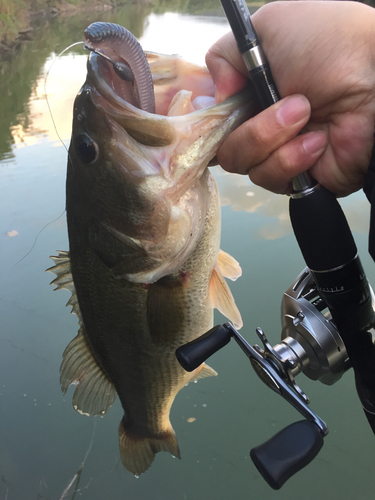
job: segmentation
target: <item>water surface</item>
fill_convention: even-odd
[[[65,193],[66,151],[63,145],[69,142],[73,100],[85,77],[86,52],[78,45],[56,60],[56,55],[69,45],[82,39],[82,32],[89,23],[98,20],[118,22],[133,31],[147,50],[179,54],[194,62],[204,64],[204,53],[212,43],[229,29],[221,10],[210,2],[199,4],[199,12],[186,8],[180,12],[164,3],[156,10],[136,5],[109,12],[83,15],[41,23],[32,40],[12,60],[1,63],[0,130],[0,225],[1,271],[0,394],[0,498],[9,500],[77,498],[89,499],[170,500],[320,499],[374,500],[374,486],[375,440],[363,414],[354,389],[352,373],[347,373],[335,386],[327,387],[300,374],[297,381],[310,396],[312,408],[327,422],[330,430],[322,450],[312,464],[294,477],[278,492],[272,491],[260,476],[249,458],[250,448],[261,443],[288,424],[300,419],[299,414],[263,385],[252,371],[246,358],[233,342],[209,360],[220,376],[190,384],[179,393],[172,408],[171,421],[178,437],[182,458],[181,462],[165,453],[158,454],[150,470],[137,479],[124,469],[119,458],[117,428],[123,412],[118,400],[103,419],[83,417],[74,411],[71,404],[72,389],[63,397],[59,385],[59,368],[63,350],[77,333],[77,320],[64,305],[70,296],[65,291],[54,293],[49,283],[53,276],[43,271],[52,265],[48,256],[68,248],[64,208]],[[244,319],[243,335],[252,343],[256,343],[255,327],[261,326],[274,345],[280,340],[280,304],[282,296],[304,265],[290,227],[287,197],[273,195],[253,185],[245,177],[229,175],[216,166],[213,171],[218,182],[222,199],[222,248],[240,261],[244,275],[231,287]],[[349,220],[369,279],[375,284],[375,267],[367,253],[369,206],[361,192],[341,201]],[[60,139],[55,130],[44,99],[47,94]],[[45,86],[45,72],[50,70]],[[224,320],[218,313],[217,322]]]

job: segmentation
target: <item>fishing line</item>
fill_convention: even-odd
[[[49,103],[47,91],[47,80],[51,70],[57,60],[67,51],[73,47],[80,44],[85,44],[85,42],[81,41],[74,43],[67,47],[54,59],[46,73],[44,81],[44,92],[46,100],[47,105],[56,134],[62,144],[69,155],[69,152],[65,144],[59,134],[55,121],[53,117],[52,111]]]
[[[83,44],[86,42],[80,41],[72,44],[65,48],[52,62],[45,75],[44,82],[44,93],[48,109],[53,125],[53,126],[58,138],[67,152],[69,158],[69,152],[59,133],[53,116],[51,107],[48,99],[47,88],[47,83],[48,77],[52,68],[57,60],[66,52],[73,47],[77,45]],[[29,255],[35,246],[39,236],[49,225],[55,222],[62,217],[65,212],[65,208],[62,213],[55,219],[47,223],[38,233],[29,251],[19,260],[13,265],[19,264],[23,260]]]
[[[90,483],[92,478],[90,478],[89,482],[84,488],[78,489],[79,483],[81,478],[82,472],[91,449],[93,444],[96,431],[96,421],[94,418],[93,430],[91,440],[89,446],[87,450],[84,458],[78,470],[73,477],[67,486],[64,490],[59,500],[64,500],[66,497],[70,489],[76,480],[75,489],[71,498],[71,500],[75,498],[76,493],[81,491],[81,489],[87,489]]]
[[[30,249],[22,258],[17,261],[14,265],[17,265],[27,257],[31,252],[35,246],[39,236],[49,225],[55,222],[62,217],[62,216],[65,212],[65,208],[62,213],[55,219],[47,223],[38,233]]]

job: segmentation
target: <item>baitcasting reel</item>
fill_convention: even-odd
[[[251,346],[229,322],[215,327],[197,339],[177,349],[176,355],[183,368],[188,371],[192,371],[213,354],[228,343],[232,337],[248,357],[256,373],[266,385],[285,399],[302,414],[305,419],[294,423],[282,430],[267,442],[251,450],[251,458],[265,479],[272,488],[279,489],[287,479],[311,462],[323,445],[323,437],[329,432],[326,423],[308,407],[309,398],[295,382],[295,378],[301,371],[311,379],[330,385],[336,382],[350,366],[346,348],[331,317],[329,310],[319,293],[310,270],[305,268],[288,290],[284,293],[281,312],[282,324],[281,343],[272,347],[261,329],[256,330],[263,346]]]
[[[371,429],[375,434],[375,305],[374,296],[361,264],[354,239],[344,214],[334,194],[315,181],[307,171],[292,179],[293,189],[290,194],[289,213],[295,237],[308,268],[297,279],[290,289],[284,294],[282,317],[282,342],[272,348],[262,330],[256,329],[264,348],[250,346],[229,323],[216,327],[196,341],[180,348],[176,355],[185,369],[193,369],[233,337],[249,358],[258,375],[268,386],[288,400],[307,420],[295,423],[283,430],[267,442],[251,451],[251,457],[263,476],[273,488],[278,489],[292,475],[311,461],[318,452],[328,431],[324,422],[307,407],[308,398],[294,381],[295,376],[302,371],[309,377],[327,384],[335,383],[349,366],[353,368],[358,396]],[[221,0],[224,9],[238,46],[246,65],[261,107],[265,109],[281,99],[269,65],[251,21],[245,0]]]

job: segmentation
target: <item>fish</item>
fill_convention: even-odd
[[[208,70],[184,61],[180,57],[144,52],[137,39],[124,27],[111,23],[96,22],[85,30],[86,46],[90,51],[87,63],[87,77],[75,100],[71,141],[69,149],[66,185],[66,210],[70,251],[60,251],[53,257],[54,266],[47,270],[57,274],[51,284],[72,293],[67,304],[78,317],[79,333],[64,350],[60,380],[63,394],[74,384],[73,407],[82,414],[103,416],[118,397],[125,412],[118,427],[120,454],[124,467],[137,476],[149,469],[157,452],[165,451],[180,459],[179,445],[169,417],[172,404],[179,391],[191,381],[216,375],[216,371],[204,363],[191,373],[185,372],[175,357],[177,348],[201,335],[213,326],[213,311],[216,307],[240,329],[242,322],[241,316],[225,278],[236,279],[242,274],[239,263],[220,248],[220,204],[216,183],[208,167],[220,145],[228,134],[255,113],[256,103],[247,89],[219,104],[214,103],[215,88]]]

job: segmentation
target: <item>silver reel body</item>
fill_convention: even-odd
[[[331,314],[318,293],[312,276],[309,269],[305,268],[285,293],[282,300],[281,313],[282,331],[281,336],[282,342],[272,348],[277,354],[281,363],[285,364],[286,360],[292,361],[294,368],[290,370],[293,377],[302,372],[312,380],[318,380],[327,385],[331,385],[338,381],[350,365],[344,343],[332,321]]]

